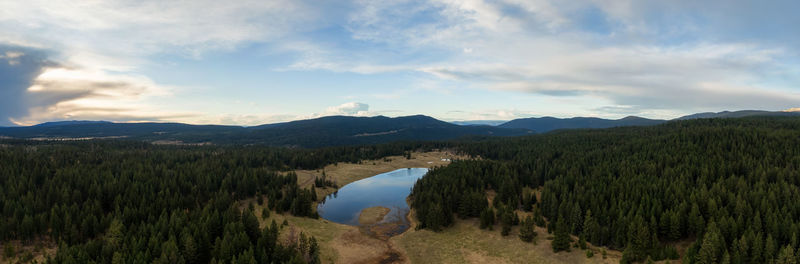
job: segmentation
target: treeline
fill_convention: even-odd
[[[796,260],[800,228],[800,184],[800,118],[747,118],[742,119],[707,119],[673,122],[653,127],[638,127],[597,130],[568,131],[518,138],[497,139],[460,144],[459,149],[482,160],[461,161],[433,171],[416,184],[412,192],[414,208],[423,228],[440,229],[452,223],[453,215],[476,217],[475,212],[486,209],[486,190],[495,190],[495,206],[511,206],[519,210],[529,210],[546,217],[548,230],[555,232],[557,241],[567,232],[593,244],[623,250],[623,262],[676,258],[676,251],[671,245],[675,242],[686,240],[694,241],[684,255],[684,263],[792,263]],[[541,189],[541,202],[529,207],[529,199],[524,187]],[[554,250],[561,250],[572,241],[567,237],[554,244]]]
[[[278,228],[259,229],[257,220],[250,211],[240,212],[235,201],[255,196],[266,198],[270,209],[299,216],[317,217],[312,207],[316,192],[298,187],[296,175],[280,171],[318,168],[328,163],[356,161],[403,153],[421,145],[400,143],[376,146],[330,148],[313,150],[258,147],[198,147],[156,146],[141,142],[100,140],[83,142],[2,141],[0,148],[0,241],[18,239],[27,242],[49,238],[59,243],[59,250],[53,261],[60,263],[210,263],[275,263],[312,261],[311,238],[292,246],[276,243]]]

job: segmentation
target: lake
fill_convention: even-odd
[[[404,168],[374,176],[350,183],[341,188],[337,192],[326,197],[324,201],[318,205],[317,210],[321,217],[334,222],[351,225],[359,225],[358,218],[361,211],[366,208],[378,206],[386,207],[392,210],[384,217],[384,222],[399,222],[403,231],[408,228],[408,222],[405,215],[410,211],[406,200],[415,182],[429,171],[425,168]]]

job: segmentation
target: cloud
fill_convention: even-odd
[[[45,51],[4,45],[0,45],[0,54],[4,54],[0,58],[0,83],[2,83],[2,88],[0,88],[0,125],[11,125],[9,118],[14,117],[24,116],[28,114],[28,107],[30,102],[36,99],[27,92],[28,87],[32,85],[35,78],[49,66],[55,64],[48,60]],[[8,54],[14,54],[12,57]]]
[[[542,113],[536,113],[532,111],[516,109],[488,109],[484,110],[475,110],[469,111],[457,110],[453,110],[446,112],[450,117],[446,119],[452,121],[475,120],[508,120],[531,117]]]
[[[148,98],[170,96],[172,88],[156,82],[138,72],[142,67],[165,62],[151,59],[166,54],[198,59],[208,52],[234,50],[242,44],[280,39],[290,31],[303,30],[304,25],[317,26],[306,22],[317,18],[316,11],[297,1],[239,1],[228,3],[208,0],[167,2],[163,1],[129,1],[121,0],[76,2],[34,0],[26,2],[0,1],[0,77],[4,84],[0,94],[0,125],[21,124],[32,124],[48,120],[85,118],[122,121],[152,120],[158,121],[199,115],[167,108],[147,102]]]
[[[372,114],[369,111],[369,105],[367,104],[356,102],[348,102],[337,106],[329,107],[323,115],[337,115],[358,116],[367,116]]]
[[[34,0],[23,3],[8,1],[0,2],[0,16],[4,25],[2,29],[7,42],[11,40],[23,41],[29,44],[48,45],[59,44],[60,48],[109,56],[131,56],[180,51],[188,55],[199,55],[208,50],[231,49],[242,43],[275,39],[293,30],[301,30],[303,22],[315,18],[314,10],[297,1],[248,1],[224,2],[209,0],[185,1],[132,1],[120,0],[75,2],[59,0],[54,1]]]
[[[383,75],[409,82],[408,88],[367,89],[355,87],[379,100],[403,98],[416,88],[439,92],[435,96],[450,96],[460,89],[481,90],[486,94],[511,91],[553,102],[568,98],[581,98],[553,109],[537,105],[516,111],[528,113],[551,111],[610,114],[668,113],[751,108],[778,110],[797,106],[800,98],[797,90],[800,48],[800,17],[793,13],[800,8],[799,1],[781,0],[767,2],[713,0],[709,1],[549,0],[445,0],[349,1],[319,2],[282,0],[270,1],[138,1],[118,0],[82,2],[33,0],[29,1],[0,1],[0,60],[0,77],[5,86],[0,90],[0,124],[9,124],[9,119],[26,124],[52,119],[87,117],[122,120],[176,120],[254,123],[260,120],[280,120],[289,116],[308,117],[302,113],[246,115],[179,111],[147,100],[168,97],[179,90],[142,74],[173,57],[201,61],[209,54],[266,48],[276,63],[271,69],[281,71],[327,71],[339,74]],[[314,115],[371,115],[368,105],[351,102]],[[591,105],[581,104],[590,98],[599,102]],[[495,118],[507,115],[486,110]],[[262,62],[246,61],[248,67]]]
[[[163,118],[186,117],[188,113],[172,113],[168,111],[159,111],[150,106],[142,105],[137,101],[144,97],[169,95],[169,88],[157,85],[144,76],[113,74],[101,71],[70,67],[53,61],[49,59],[51,52],[27,47],[0,45],[0,53],[8,63],[0,63],[0,80],[4,85],[0,92],[0,125],[29,125],[48,120],[87,119],[96,119],[124,121],[158,120]]]
[[[327,116],[341,115],[346,116],[374,116],[378,113],[395,112],[394,110],[387,110],[375,112],[370,112],[368,104],[356,102],[349,102],[336,106],[328,107],[324,112],[307,115],[285,114],[230,114],[203,116],[195,118],[193,123],[200,124],[213,124],[236,125],[241,125],[250,126],[283,122],[295,120],[317,118]]]
[[[0,125],[19,124],[32,124],[48,120],[82,118],[124,121],[159,120],[198,115],[172,110],[165,110],[144,102],[146,98],[168,96],[170,87],[156,83],[146,76],[136,73],[139,68],[152,62],[147,58],[156,54],[177,54],[181,56],[198,58],[208,51],[231,50],[242,44],[280,38],[291,30],[301,30],[303,22],[316,17],[311,9],[303,7],[303,3],[292,1],[238,1],[232,4],[209,0],[167,2],[161,1],[126,1],[122,0],[78,2],[66,1],[44,1],[34,0],[29,2],[0,1],[0,60],[0,75],[5,86],[0,93]]]
[[[738,109],[758,109],[779,110],[797,105],[800,99],[796,84],[800,65],[789,61],[797,61],[800,31],[788,24],[800,22],[793,12],[796,1],[775,1],[765,5],[744,1],[705,1],[569,1],[458,1],[441,1],[428,2],[408,1],[369,2],[351,13],[348,26],[354,39],[378,44],[392,52],[407,54],[412,51],[432,60],[426,61],[384,63],[379,60],[365,61],[338,57],[329,50],[324,56],[308,56],[303,61],[315,61],[294,69],[318,69],[361,73],[422,72],[439,79],[461,83],[460,87],[510,91],[552,97],[592,97],[611,103],[608,107],[592,107],[584,110],[610,110],[604,113],[648,113],[685,113],[695,111]],[[562,111],[574,111],[583,105],[572,105]],[[753,16],[749,10],[762,10],[767,13]],[[603,29],[593,28],[599,21],[605,24]],[[749,24],[737,29],[727,24]]]

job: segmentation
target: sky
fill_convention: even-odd
[[[779,111],[800,106],[800,1],[682,0],[662,1],[636,0],[505,0],[359,1],[251,0],[233,1],[203,0],[149,1],[105,0],[80,1],[30,0],[26,1],[0,1],[0,126],[30,125],[48,121],[69,120],[151,121],[208,124],[255,125],[331,115],[376,116],[427,115],[444,120],[509,120],[515,118],[549,116],[562,117],[585,116],[619,118],[631,115],[667,119],[698,112],[752,109]]]

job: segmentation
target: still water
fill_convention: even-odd
[[[366,208],[380,206],[392,209],[383,221],[398,221],[408,225],[405,215],[410,211],[406,199],[416,181],[429,171],[425,168],[405,168],[380,174],[348,184],[341,188],[337,192],[326,197],[324,202],[320,203],[317,209],[321,217],[334,222],[351,225],[358,225],[358,218],[361,211]]]

